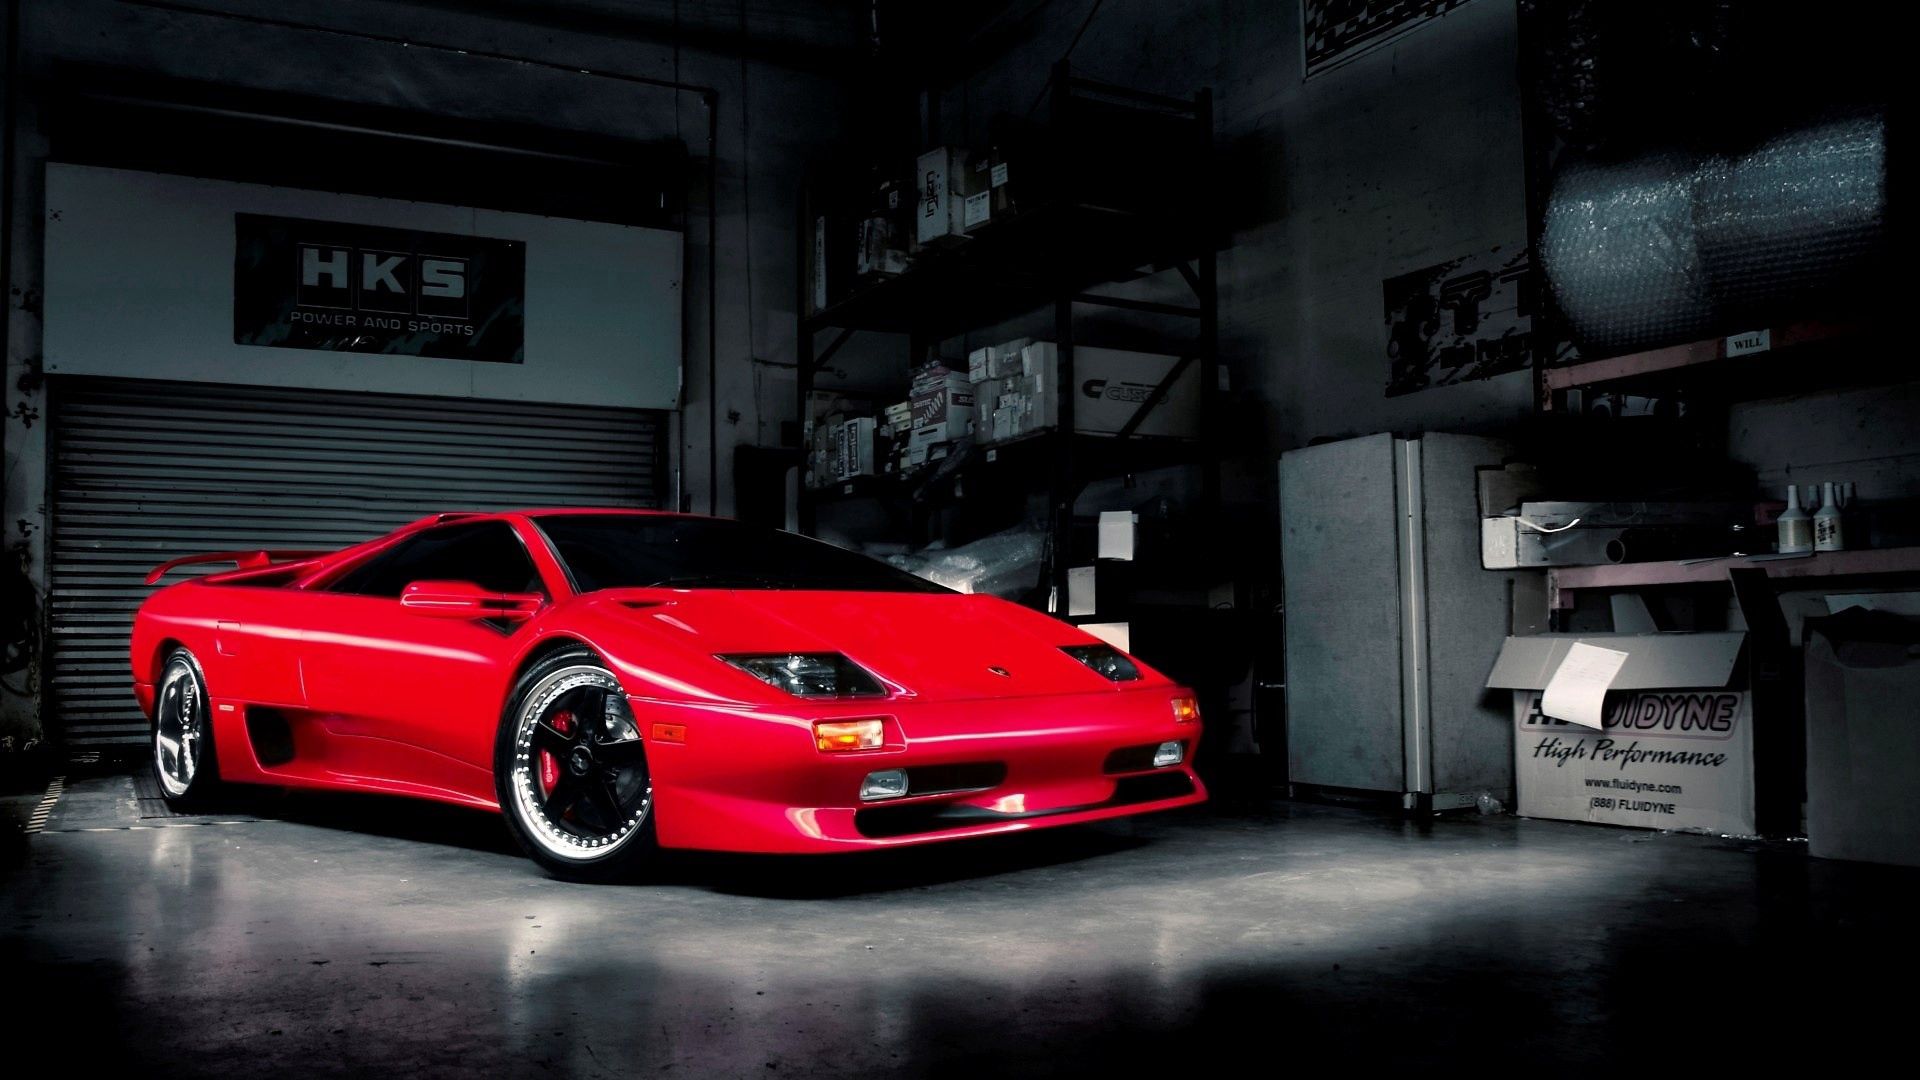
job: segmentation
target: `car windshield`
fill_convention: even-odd
[[[533,520],[548,538],[581,593],[613,588],[657,587],[869,591],[874,592],[946,592],[950,590],[867,557],[789,533],[719,519],[617,514],[544,515]]]

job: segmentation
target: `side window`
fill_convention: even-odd
[[[453,580],[470,582],[490,591],[508,593],[545,592],[536,570],[517,536],[505,521],[483,521],[437,527],[408,538],[349,571],[325,587],[327,591],[397,599],[408,584],[424,580]]]

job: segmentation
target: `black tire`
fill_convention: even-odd
[[[191,651],[181,646],[169,654],[156,684],[154,714],[152,718],[149,763],[163,797],[169,806],[179,812],[203,808],[213,801],[221,789],[217,757],[211,724],[211,709],[204,673]]]
[[[523,851],[552,876],[575,882],[609,882],[635,878],[657,858],[652,782],[638,725],[615,676],[591,649],[577,646],[561,649],[539,660],[524,673],[508,696],[496,739],[494,766],[497,797],[510,832]]]

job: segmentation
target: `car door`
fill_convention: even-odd
[[[246,704],[297,709],[305,707],[299,667],[300,644],[298,628],[303,625],[304,593],[284,587],[234,583],[218,585],[217,613],[212,626],[210,655],[198,656],[212,694],[221,701],[222,711],[232,711]]]
[[[542,581],[519,536],[505,520],[492,519],[439,525],[404,538],[314,591],[302,632],[302,672],[309,711],[322,714],[331,732],[397,741],[485,769],[491,766],[491,747],[511,657],[517,653],[522,623],[425,615],[402,607],[399,597],[407,585],[420,581],[465,581],[494,592],[547,594]]]

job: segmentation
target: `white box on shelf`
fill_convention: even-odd
[[[1132,560],[1135,556],[1135,533],[1139,515],[1130,511],[1102,511],[1099,515],[1097,527],[1097,546],[1096,557],[1104,559]]]
[[[1096,593],[1097,567],[1089,565],[1068,568],[1068,605],[1067,616],[1072,617],[1098,614]]]

